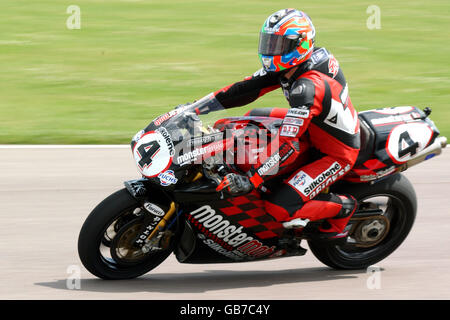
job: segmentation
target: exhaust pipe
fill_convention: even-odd
[[[408,168],[431,158],[442,153],[442,148],[445,148],[447,144],[447,138],[443,136],[435,139],[435,141],[429,146],[420,152],[416,154],[413,158],[406,162],[404,166],[401,170],[402,171],[406,170]]]

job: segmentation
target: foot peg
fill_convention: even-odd
[[[287,256],[300,256],[306,254],[307,250],[299,245],[301,244],[301,240],[290,238],[283,238],[278,241],[278,246],[282,248],[287,251]]]
[[[303,228],[307,225],[310,220],[309,219],[305,219],[297,218],[290,221],[286,222],[285,222],[282,224],[284,228],[288,229]]]

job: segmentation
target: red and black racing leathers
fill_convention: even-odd
[[[267,115],[283,118],[283,123],[280,129],[277,147],[269,151],[268,158],[259,160],[251,169],[251,180],[256,188],[274,175],[267,170],[270,158],[286,152],[286,147],[295,150],[289,155],[275,159],[284,159],[279,168],[294,164],[299,153],[298,146],[298,137],[308,134],[311,147],[317,150],[319,155],[314,161],[297,169],[290,177],[284,180],[284,185],[270,196],[266,204],[267,212],[279,221],[287,221],[297,218],[307,219],[311,221],[328,218],[328,228],[321,231],[334,233],[340,235],[354,211],[353,202],[351,211],[345,207],[347,197],[321,192],[348,172],[355,162],[360,148],[359,123],[357,113],[352,104],[348,92],[348,86],[338,62],[325,48],[316,48],[310,59],[301,64],[289,80],[283,77],[283,73],[267,73],[262,69],[251,76],[219,90],[214,93],[217,100],[226,108],[242,106],[252,102],[266,93],[281,87],[292,109],[257,109],[250,111],[249,115]],[[281,169],[277,174],[283,173]]]

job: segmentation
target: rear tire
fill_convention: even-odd
[[[129,193],[126,189],[121,189],[108,197],[95,207],[84,223],[80,232],[78,242],[78,251],[80,259],[87,270],[97,277],[104,279],[128,279],[135,278],[144,274],[155,268],[165,260],[172,252],[174,248],[174,243],[173,239],[167,249],[150,254],[144,259],[140,260],[135,264],[126,265],[118,263],[113,259],[104,257],[100,251],[101,245],[105,246],[104,236],[107,229],[111,224],[119,218],[132,213],[134,209],[141,206]],[[121,227],[125,228],[129,223]]]
[[[371,198],[379,196],[388,198],[391,206],[389,210],[393,213],[391,226],[385,238],[371,249],[363,248],[352,248],[348,245],[342,246],[319,243],[308,241],[309,247],[318,260],[330,267],[337,269],[364,269],[384,259],[397,249],[405,239],[409,233],[413,225],[415,219],[417,208],[417,200],[415,192],[412,185],[406,177],[401,174],[396,174],[380,181],[372,185],[366,184],[356,184],[348,185],[335,191],[338,193],[345,193],[353,195],[359,202]]]

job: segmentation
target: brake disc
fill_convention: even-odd
[[[376,215],[376,216],[361,218],[358,219],[359,221],[352,230],[350,234],[355,241],[355,246],[360,247],[370,247],[374,246],[378,244],[385,238],[389,231],[390,226],[390,222],[388,218],[383,215]]]
[[[139,262],[146,257],[147,253],[143,252],[142,249],[134,245],[135,240],[139,233],[141,232],[143,224],[143,220],[137,219],[126,224],[118,231],[111,244],[110,249],[111,256],[117,263],[124,264],[135,264]]]

